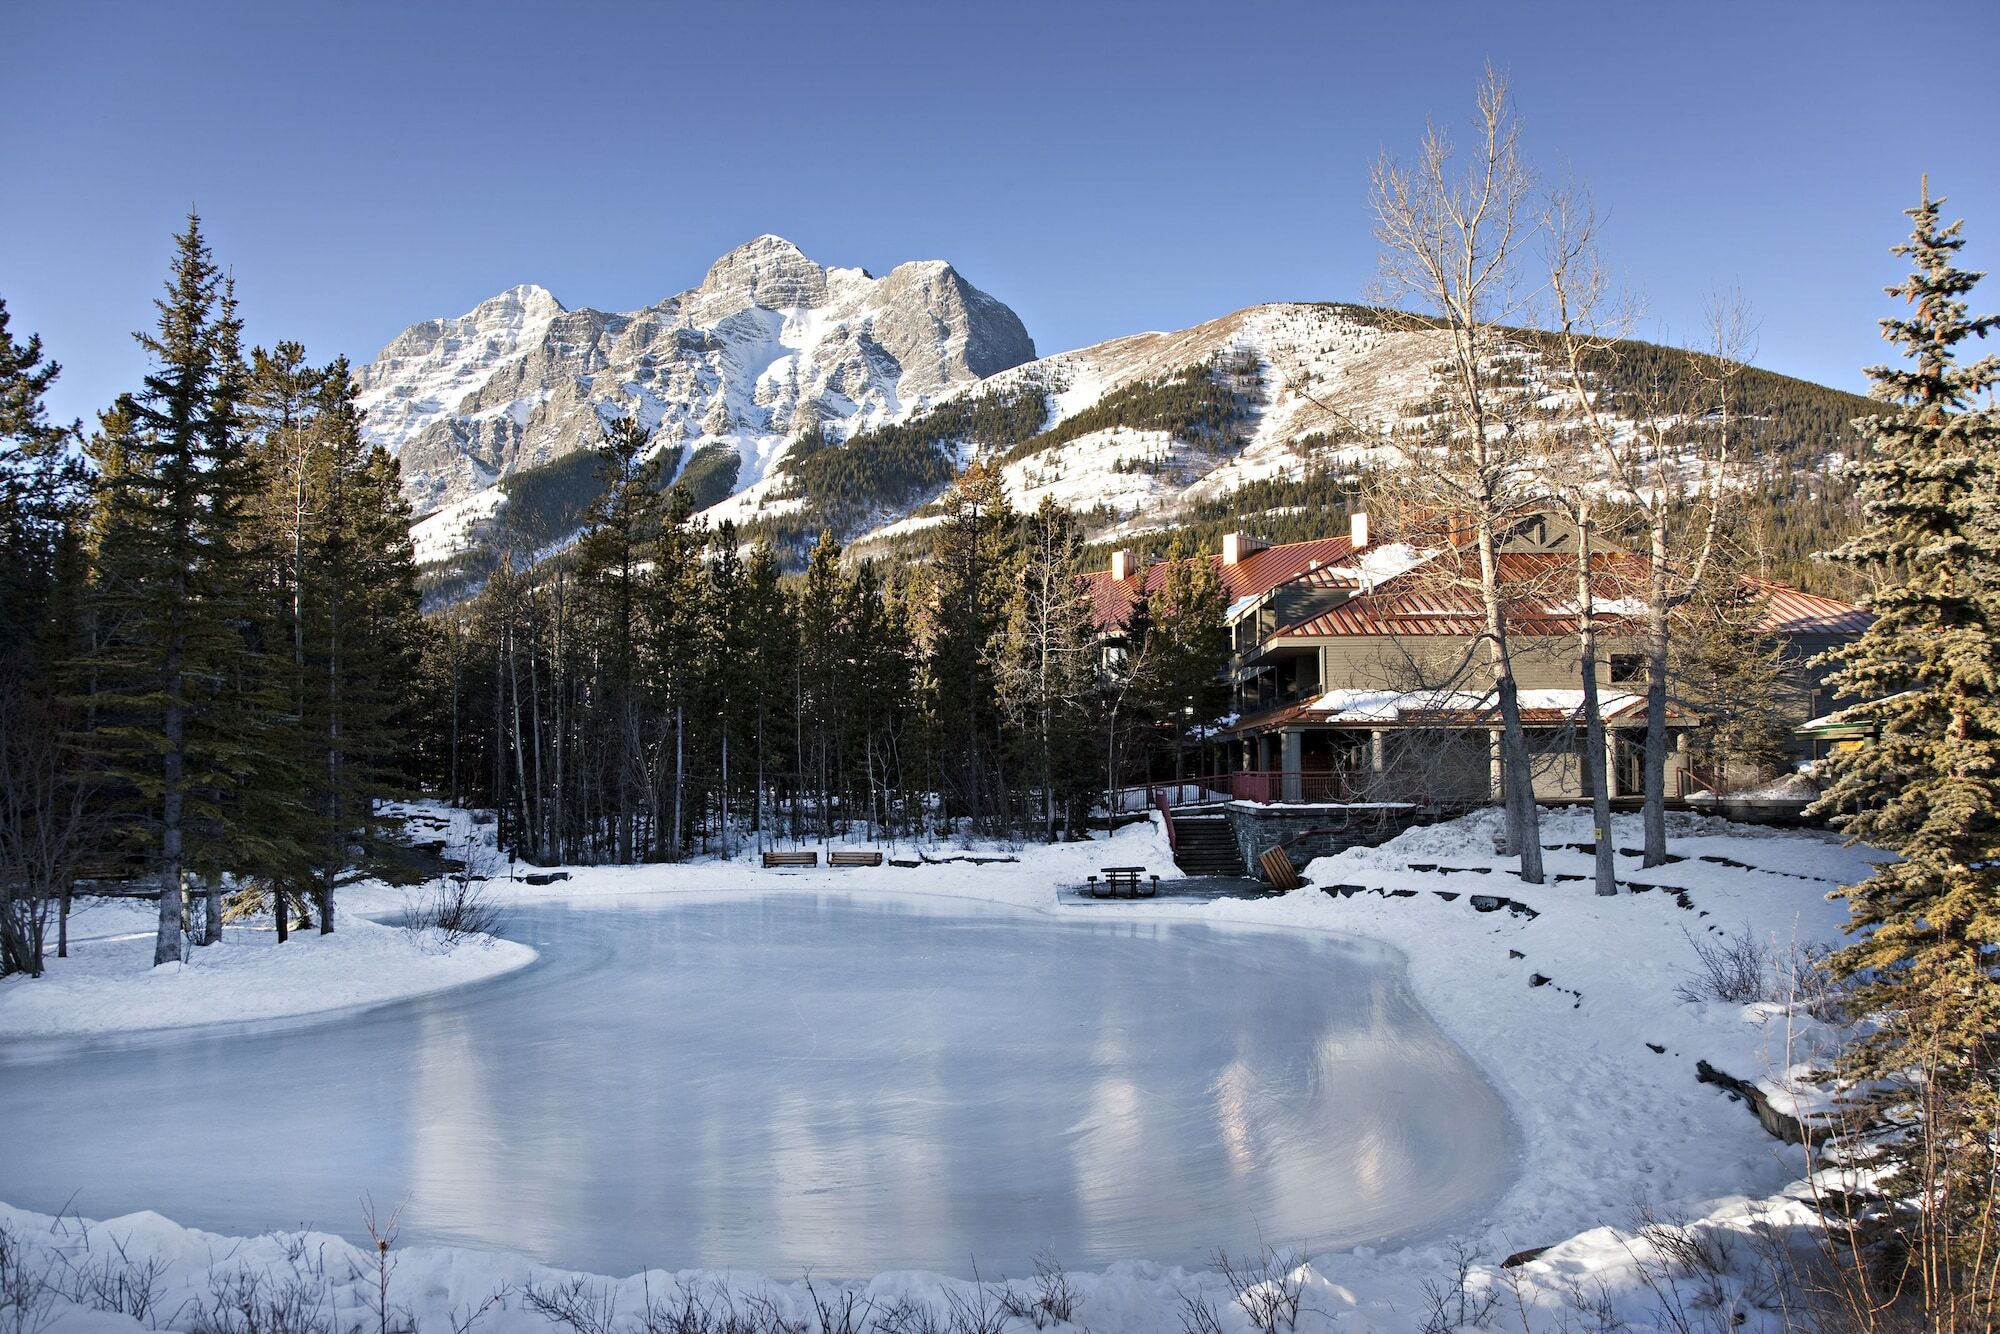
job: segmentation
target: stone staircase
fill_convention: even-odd
[[[1220,814],[1174,814],[1169,815],[1173,826],[1176,864],[1189,876],[1246,876],[1248,872],[1228,819]]]

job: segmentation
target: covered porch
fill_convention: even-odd
[[[1211,770],[1202,787],[1228,799],[1259,804],[1407,803],[1422,806],[1485,804],[1500,799],[1501,723],[1489,697],[1379,692],[1337,692],[1307,703],[1280,708],[1242,719],[1218,735],[1207,757]],[[1581,691],[1522,691],[1521,715],[1534,765],[1534,794],[1539,801],[1560,802],[1587,799]],[[1614,801],[1638,797],[1642,783],[1644,701],[1635,695],[1607,694],[1601,705],[1605,726],[1605,766],[1609,793]],[[1685,766],[1676,735],[1676,752],[1669,756],[1668,791],[1674,791],[1674,768]]]

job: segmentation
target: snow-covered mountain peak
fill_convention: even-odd
[[[859,268],[822,267],[786,239],[766,233],[719,257],[696,287],[627,315],[564,307],[546,289],[526,284],[499,294],[456,319],[430,320],[404,331],[359,377],[369,436],[400,452],[407,493],[421,515],[464,500],[508,475],[595,445],[603,418],[636,414],[662,448],[679,448],[684,459],[713,446],[735,454],[734,490],[754,483],[810,428],[836,439],[898,420],[978,378],[1034,358],[1034,346],[1014,312],[937,260],[901,265],[878,280]]]
[[[827,270],[810,260],[796,245],[780,237],[766,233],[725,254],[711,266],[695,295],[699,305],[706,309],[738,310],[754,307],[775,310],[818,307],[827,300]]]

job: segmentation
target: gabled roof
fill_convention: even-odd
[[[1448,562],[1441,560],[1388,580],[1305,622],[1280,628],[1276,640],[1375,636],[1473,636],[1484,632],[1484,610],[1475,569],[1455,578]],[[1510,632],[1528,636],[1572,636],[1579,629],[1572,553],[1502,553],[1498,558],[1502,583],[1511,590]],[[1776,635],[1857,635],[1867,628],[1871,618],[1864,609],[1764,579],[1745,577],[1746,591],[1768,598],[1763,630]],[[1640,553],[1610,552],[1597,556],[1593,604],[1599,631],[1616,634],[1643,616],[1649,559]]]
[[[1758,577],[1745,577],[1744,584],[1758,595],[1769,595],[1769,605],[1766,628],[1776,633],[1791,635],[1860,635],[1872,623],[1872,615],[1862,608],[1792,588],[1778,582]]]
[[[1224,564],[1219,554],[1206,557],[1219,577],[1227,601],[1234,603],[1244,598],[1260,596],[1289,581],[1318,568],[1343,564],[1353,558],[1357,551],[1348,535],[1268,547],[1232,565]],[[1157,593],[1164,583],[1167,565],[1154,562],[1141,574],[1122,581],[1112,581],[1109,571],[1096,571],[1085,576],[1090,585],[1093,613],[1100,628],[1124,626],[1142,581],[1148,596]]]
[[[1471,636],[1483,632],[1484,612],[1475,569],[1468,559],[1440,560],[1387,580],[1311,620],[1279,630],[1278,639],[1362,636]],[[1511,592],[1510,630],[1532,636],[1575,634],[1577,627],[1574,557],[1566,553],[1502,553],[1498,558],[1501,581]],[[1592,562],[1598,571],[1595,608],[1601,624],[1612,630],[1620,618],[1636,610],[1632,598],[1643,588],[1644,560],[1624,553],[1603,553]]]

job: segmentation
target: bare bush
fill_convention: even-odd
[[[484,883],[465,869],[439,876],[431,885],[427,897],[408,911],[403,924],[408,930],[434,938],[444,950],[448,951],[469,938],[490,939],[497,931],[503,918],[499,906],[485,894]]]
[[[46,1274],[36,1265],[22,1239],[0,1223],[0,1330],[7,1334],[37,1334],[49,1321],[55,1292],[46,1281]]]
[[[1698,963],[1674,992],[1680,1001],[1743,1004],[1769,1002],[1801,1009],[1818,1019],[1832,1021],[1842,1015],[1841,983],[1825,965],[1832,948],[1815,942],[1794,941],[1782,946],[1774,937],[1760,936],[1746,924],[1732,934],[1713,929],[1700,935],[1682,928]]]
[[[1277,1250],[1267,1245],[1262,1248],[1254,1260],[1235,1259],[1222,1250],[1216,1253],[1215,1264],[1236,1294],[1235,1299],[1255,1329],[1263,1334],[1296,1330],[1303,1299],[1304,1273],[1298,1258],[1290,1252]]]
[[[1206,1295],[1197,1290],[1180,1292],[1178,1313],[1183,1334],[1223,1334],[1219,1314]]]
[[[1067,1273],[1053,1254],[1045,1252],[1034,1260],[1035,1278],[1027,1289],[1018,1289],[1010,1284],[1002,1284],[999,1302],[1009,1316],[1029,1322],[1037,1330],[1072,1321],[1078,1294]]]
[[[1773,953],[1771,945],[1745,925],[1734,934],[1707,933],[1699,936],[1683,927],[1683,932],[1698,961],[1688,978],[1676,988],[1676,996],[1683,1001],[1745,1004],[1769,998],[1769,979],[1773,971]]]
[[[287,1239],[284,1269],[243,1265],[228,1271],[210,1270],[208,1300],[176,1314],[175,1323],[185,1319],[189,1334],[341,1334],[336,1323],[334,1295],[325,1271],[323,1254],[309,1247],[303,1234]]]
[[[1452,1248],[1454,1263],[1451,1279],[1444,1281],[1427,1279],[1419,1286],[1427,1305],[1422,1334],[1444,1334],[1470,1326],[1483,1326],[1498,1303],[1498,1294],[1493,1292],[1474,1294],[1470,1285],[1473,1262],[1470,1252],[1461,1244],[1455,1243]]]
[[[140,1262],[132,1259],[121,1239],[108,1235],[108,1250],[95,1250],[87,1226],[80,1233],[83,1250],[79,1257],[55,1250],[48,1282],[66,1300],[92,1309],[125,1315],[136,1322],[150,1326],[158,1323],[159,1305],[170,1265],[157,1255]]]
[[[577,1276],[539,1286],[531,1281],[522,1290],[523,1305],[555,1323],[582,1334],[612,1334],[616,1327],[616,1297],[607,1287],[583,1276]]]

